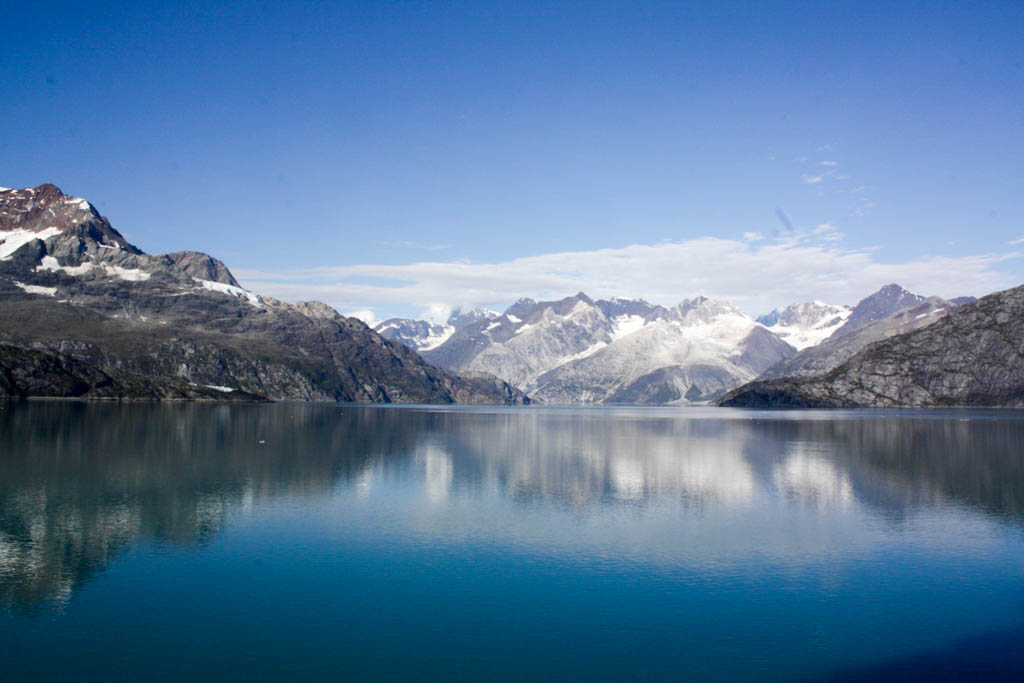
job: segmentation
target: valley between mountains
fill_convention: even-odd
[[[285,303],[244,289],[222,262],[198,251],[151,255],[128,243],[87,200],[66,196],[52,184],[18,190],[0,189],[0,398],[66,397],[115,399],[252,400],[525,404],[721,404],[736,406],[845,406],[1022,405],[1024,381],[1021,287],[978,300],[925,297],[891,283],[852,305],[818,302],[797,303],[755,318],[726,301],[697,296],[668,307],[632,298],[592,299],[583,292],[551,302],[522,298],[502,313],[481,309],[457,312],[442,322],[395,318],[370,327],[319,302]]]

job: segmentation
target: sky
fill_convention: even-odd
[[[583,291],[594,297],[641,297],[667,306],[698,295],[729,299],[754,315],[794,302],[816,300],[851,304],[891,281],[928,296],[980,295],[1024,283],[1024,2],[861,2],[518,2],[199,3],[18,3],[4,9],[0,39],[0,187],[25,187],[50,182],[93,203],[130,241],[149,253],[194,249],[223,259],[247,288],[288,301],[317,299],[363,317],[442,315],[451,308],[485,306],[500,310],[522,296],[550,300]]]

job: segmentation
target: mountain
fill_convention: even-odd
[[[223,263],[197,251],[151,256],[128,243],[87,200],[67,196],[53,185],[0,192],[0,343],[12,361],[4,365],[3,395],[61,395],[119,397],[211,397],[210,390],[276,399],[332,401],[521,403],[525,395],[500,380],[479,374],[463,377],[424,362],[414,351],[381,337],[356,319],[346,318],[321,302],[288,304],[242,289]],[[23,360],[39,371],[10,374],[10,368],[24,368]],[[62,372],[83,381],[64,386]]]
[[[843,327],[851,315],[852,309],[845,306],[828,304],[815,302],[790,305],[781,311],[777,309],[766,315],[757,318],[757,322],[763,324],[772,332],[798,350],[817,345]]]
[[[863,299],[856,305],[843,325],[833,333],[832,337],[837,338],[854,332],[870,323],[887,317],[898,311],[914,306],[924,302],[925,297],[910,292],[897,284],[893,283],[884,286],[877,292]]]
[[[389,339],[403,344],[420,352],[435,349],[463,328],[482,321],[489,321],[499,316],[496,312],[480,308],[465,312],[459,311],[453,312],[444,324],[437,324],[422,320],[392,318],[379,323],[373,327],[374,331]]]
[[[447,330],[422,321],[394,320],[384,322],[376,329],[395,336],[415,334],[417,343],[446,336],[442,342],[422,350],[427,361],[460,372],[487,373],[501,378],[539,399],[554,403],[643,403],[706,402],[753,378],[768,367],[794,354],[795,350],[734,306],[700,297],[670,309],[638,299],[617,298],[595,301],[582,292],[556,301],[518,300],[502,314],[483,315],[465,325],[448,321]]]
[[[698,297],[683,302],[634,330],[580,358],[562,364],[544,373],[529,386],[539,400],[553,402],[572,402],[581,399],[586,402],[648,404],[706,402],[755,377],[768,367],[794,353],[792,348],[737,308],[727,303]]]
[[[1024,407],[1024,285],[960,306],[931,325],[873,343],[828,373],[804,378],[785,378],[751,383],[728,393],[719,404],[729,406],[880,407],[903,407],[981,406]]]
[[[787,376],[809,376],[824,373],[841,364],[869,344],[894,335],[901,334],[930,325],[955,308],[958,304],[936,297],[927,298],[909,292],[897,285],[887,285],[877,292],[865,298],[852,309],[844,322],[827,338],[816,345],[804,348],[796,355],[769,368],[757,379],[764,380]],[[907,307],[896,308],[907,302]]]
[[[521,299],[508,308],[504,314],[490,321],[481,321],[465,327],[440,346],[423,354],[432,362],[449,368],[494,374],[519,387],[532,386],[537,377],[554,367],[587,356],[642,326],[662,308],[640,301],[623,300],[595,302],[582,292],[557,301],[537,302],[531,299]]]

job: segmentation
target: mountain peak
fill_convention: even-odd
[[[925,297],[910,292],[898,284],[892,282],[882,287],[876,292],[861,300],[854,308],[846,323],[833,334],[831,338],[838,338],[877,320],[887,317],[900,310],[917,305],[925,301]]]
[[[127,242],[87,200],[66,195],[54,184],[45,183],[35,187],[0,192],[0,232],[15,233],[31,240],[34,233],[44,240],[56,234],[77,231],[81,237],[88,238],[106,246],[117,246],[131,253],[142,253]]]

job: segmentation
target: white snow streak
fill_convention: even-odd
[[[218,282],[198,279],[195,281],[200,283],[205,289],[244,299],[251,305],[258,308],[264,308],[258,296],[247,290],[237,287]]]
[[[80,276],[89,272],[94,268],[94,264],[86,261],[78,266],[62,266],[56,258],[48,255],[43,257],[40,265],[35,268],[35,272],[44,271],[56,272],[61,271],[72,276]]]
[[[446,325],[441,333],[429,335],[421,341],[417,347],[418,351],[426,351],[434,349],[438,347],[448,340],[455,332],[454,326]]]
[[[25,284],[20,282],[14,281],[14,284],[23,290],[29,293],[52,296],[56,296],[57,288],[55,287],[49,287]]]
[[[19,248],[35,239],[39,239],[44,241],[62,232],[59,228],[54,227],[50,227],[38,232],[27,230],[17,230],[5,232],[0,232],[0,260],[10,260],[11,257]]]

